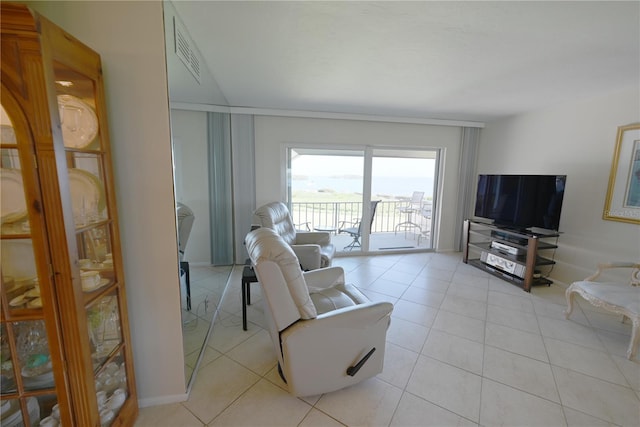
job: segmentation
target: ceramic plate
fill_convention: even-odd
[[[4,400],[0,405],[0,416],[4,416],[4,414],[9,414],[12,409],[12,400]]]
[[[25,295],[19,295],[11,300],[9,303],[10,306],[14,307],[18,307],[23,305],[27,300],[25,297]]]
[[[40,289],[39,287],[35,287],[24,293],[26,294],[23,294],[27,297],[32,298],[40,297],[41,293],[40,294]]]
[[[82,286],[83,291],[88,292],[96,290],[108,284],[110,280],[106,278],[102,278],[104,279],[101,279],[98,285],[94,286]]]
[[[98,131],[98,122],[97,117],[92,107],[78,98],[70,95],[58,95],[58,102],[64,145],[71,148],[86,148],[95,138]]]
[[[32,300],[27,303],[27,308],[41,308],[42,306],[42,299],[39,297],[36,298]]]
[[[27,207],[24,193],[22,177],[19,169],[2,168],[0,171],[0,185],[1,189],[0,200],[0,221],[3,223],[10,223],[19,221],[25,219],[27,215]]]
[[[23,421],[19,403],[17,399],[16,400],[12,399],[10,407],[8,411],[2,413],[1,423],[2,427],[10,427],[25,426]],[[30,420],[40,420],[40,408],[36,397],[29,397],[27,400],[27,408]]]
[[[84,170],[73,168],[69,170],[69,178],[74,218],[85,217],[92,214],[99,214],[105,207],[105,197],[102,185],[98,178],[94,175]]]
[[[112,272],[114,268],[113,264],[97,263],[92,263],[91,265],[85,266],[81,266],[80,269],[82,271],[96,271],[101,273],[104,272]]]

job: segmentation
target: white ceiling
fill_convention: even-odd
[[[351,1],[309,2],[187,1],[174,0],[173,4],[230,106],[367,114],[406,117],[485,121],[542,108],[565,101],[591,97],[623,89],[638,91],[640,76],[640,2],[575,2],[527,2],[391,1],[379,2]]]

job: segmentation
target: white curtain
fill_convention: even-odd
[[[254,116],[243,114],[231,114],[231,130],[233,169],[234,220],[235,230],[235,264],[243,264],[249,256],[244,245],[244,239],[250,229],[255,208],[256,193],[255,186],[255,159],[254,136]]]
[[[233,209],[232,174],[230,126],[230,114],[209,112],[207,116],[208,137],[209,189],[211,244],[211,265],[233,265],[233,255],[234,251],[233,242]]]
[[[456,219],[457,228],[456,226],[455,240],[456,250],[462,251],[463,247],[463,224],[464,220],[472,217],[473,213],[473,199],[475,195],[477,175],[476,170],[476,164],[480,132],[479,128],[462,127],[461,150],[459,169],[460,173],[459,179],[460,187],[459,185]]]

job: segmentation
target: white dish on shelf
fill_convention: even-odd
[[[102,278],[96,285],[92,286],[86,286],[83,284],[82,288],[84,292],[87,292],[94,291],[101,288],[109,283],[109,279],[105,278]]]
[[[13,307],[17,307],[21,306],[27,302],[27,299],[24,294],[22,294],[12,299],[9,303],[10,306]]]
[[[23,368],[21,372],[22,377],[25,384],[29,383],[29,385],[40,384],[46,384],[53,383],[54,380],[53,371],[51,370],[46,371],[43,373],[32,374],[27,368]],[[51,368],[50,363],[46,364],[46,368]]]
[[[107,403],[107,407],[112,410],[116,413],[118,413],[120,409],[124,404],[126,400],[127,396],[125,390],[120,387],[113,392],[112,396],[108,399]]]
[[[81,266],[80,268],[81,272],[84,271],[88,271],[107,272],[111,272],[113,271],[113,267],[112,263],[111,265],[103,263],[92,263],[91,265],[85,266]]]
[[[0,416],[1,416],[8,412],[11,408],[11,400],[4,400],[0,405]]]
[[[27,302],[27,308],[41,308],[42,306],[42,299],[39,297],[36,298]]]
[[[1,422],[2,427],[15,427],[24,425],[22,414],[20,410],[20,406],[17,400],[11,400],[11,412],[4,414],[3,412]],[[30,420],[40,420],[40,408],[36,397],[29,397],[27,400],[27,408]]]
[[[0,219],[1,223],[10,223],[17,222],[26,218],[27,214],[27,205],[24,192],[22,177],[20,170],[16,169],[2,168],[0,172],[1,199],[0,200]]]
[[[49,388],[53,387],[55,383],[54,378],[53,371],[51,370],[44,372],[45,373],[31,375],[28,369],[23,368],[22,373],[23,384],[27,389],[32,390],[38,389]],[[51,369],[51,364],[47,363],[47,368]]]
[[[20,411],[20,407],[16,400],[10,400],[9,403],[10,403],[8,408],[2,412],[1,417],[1,422],[2,426],[16,426],[22,424],[22,415]]]
[[[24,293],[24,294],[26,297],[35,298],[40,297],[40,295],[41,295],[39,286],[37,286],[33,288]]]
[[[57,96],[62,132],[65,146],[72,148],[84,148],[91,144],[95,138],[98,132],[98,119],[92,107],[77,97],[70,95],[61,95]]]
[[[102,184],[96,176],[84,170],[71,167],[68,171],[74,218],[86,218],[91,215],[97,215],[105,208],[105,196]]]
[[[52,416],[48,416],[40,420],[39,427],[58,427],[59,425],[59,420],[55,418]]]

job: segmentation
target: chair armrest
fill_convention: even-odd
[[[330,233],[326,232],[297,232],[295,244],[317,244],[321,246],[325,246],[330,244],[331,240]]]
[[[393,310],[393,304],[386,302],[371,302],[363,304],[341,308],[319,315],[315,319],[303,320],[297,322],[288,328],[282,337],[283,341],[289,336],[294,335],[297,331],[301,331],[305,334],[312,334],[314,330],[331,329],[351,330],[358,335],[360,334],[359,330],[370,327],[386,317],[390,317]]]
[[[307,244],[301,245],[298,244],[290,246],[296,255],[300,264],[304,270],[315,270],[320,268],[321,264],[321,259],[320,246],[316,244]]]
[[[325,288],[340,284],[345,284],[345,276],[343,268],[338,266],[333,267],[328,267],[305,272],[303,274],[308,288]]]

